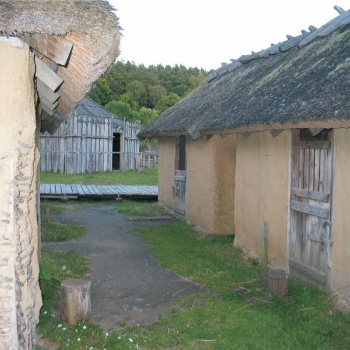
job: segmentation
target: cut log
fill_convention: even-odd
[[[288,294],[288,275],[285,271],[281,270],[270,270],[268,274],[267,285],[268,290],[269,290],[276,293],[281,296],[284,296]]]
[[[61,299],[60,312],[61,320],[66,322],[70,324],[75,324],[78,320],[82,320],[89,321],[91,314],[91,303],[90,299],[91,291],[91,281],[83,279],[68,279],[61,282]]]

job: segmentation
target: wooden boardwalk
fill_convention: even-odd
[[[137,198],[158,198],[158,186],[141,186],[119,185],[89,185],[71,184],[67,185],[61,184],[40,184],[40,194],[41,198],[79,198],[83,197],[96,198],[118,198],[122,197]]]

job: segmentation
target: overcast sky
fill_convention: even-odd
[[[116,8],[123,34],[121,41],[121,54],[119,60],[130,61],[147,66],[160,64],[169,65],[181,64],[187,67],[194,67],[203,68],[207,70],[220,68],[222,62],[230,62],[230,58],[238,59],[241,55],[264,49],[275,43],[286,40],[286,34],[296,36],[300,34],[302,29],[307,30],[310,25],[319,27],[339,14],[332,8],[337,5],[346,10],[350,10],[350,0],[197,0],[108,0]]]

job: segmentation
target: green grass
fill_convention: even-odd
[[[126,171],[124,172],[116,172],[94,173],[91,177],[88,173],[72,175],[73,174],[66,174],[47,172],[42,172],[40,175],[40,180],[42,184],[80,184],[107,185],[114,185],[118,184],[133,185],[158,185],[158,168],[151,168],[150,170],[141,172]]]
[[[74,251],[65,252],[57,251],[51,251],[43,249],[41,253],[40,262],[40,272],[39,276],[40,286],[42,293],[44,305],[43,310],[51,310],[57,306],[59,296],[60,282],[68,278],[80,278],[84,277],[88,270],[89,260],[81,256]]]
[[[68,326],[59,327],[60,321],[49,313],[43,314],[39,326],[39,331],[43,336],[60,345],[59,349],[137,349],[147,350],[162,349],[223,349],[244,349],[255,350],[276,349],[311,350],[348,349],[350,344],[350,315],[335,311],[331,299],[314,288],[289,280],[289,296],[280,297],[265,290],[260,279],[260,272],[256,262],[245,258],[241,250],[233,247],[233,237],[204,237],[182,222],[174,224],[143,229],[139,231],[149,245],[154,256],[158,258],[164,268],[168,268],[202,286],[200,292],[179,299],[174,303],[172,311],[167,317],[148,327],[127,327],[123,333],[119,334],[114,331],[105,332],[99,327],[90,323],[81,323],[76,326]],[[71,270],[80,263],[74,260],[53,262],[53,274],[60,274],[64,264],[66,270]]]
[[[158,202],[146,200],[131,200],[123,199],[122,201],[118,202],[116,207],[118,212],[130,215],[143,216],[148,217],[164,215],[170,215],[166,211],[159,206]]]
[[[86,233],[86,228],[81,226],[75,225],[63,224],[56,222],[43,222],[41,228],[42,235],[41,236],[43,242],[60,242],[78,238]]]

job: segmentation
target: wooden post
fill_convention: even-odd
[[[60,310],[61,320],[69,323],[70,324],[75,324],[79,320],[89,320],[91,315],[91,303],[90,299],[91,289],[91,281],[87,280],[79,279],[68,279],[61,282],[61,301]]]
[[[262,241],[261,260],[261,274],[263,278],[266,277],[268,270],[268,223],[266,222],[263,223],[262,232]]]
[[[288,275],[285,271],[281,270],[270,270],[268,274],[267,285],[268,290],[269,290],[276,293],[281,296],[284,296],[288,294]]]

